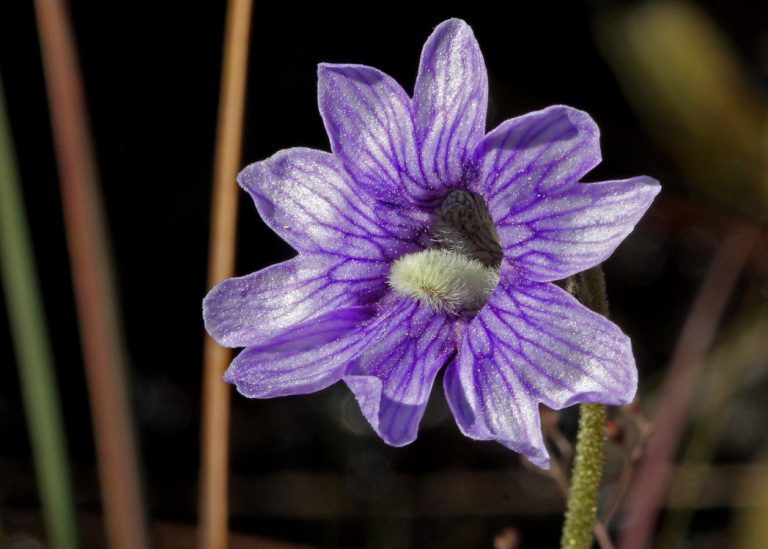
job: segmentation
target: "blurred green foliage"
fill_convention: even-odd
[[[596,36],[603,55],[613,69],[626,96],[650,134],[675,160],[685,177],[683,182],[691,193],[725,206],[729,209],[765,222],[768,218],[768,111],[763,91],[750,78],[738,56],[714,22],[697,6],[688,2],[655,0],[630,7],[606,9],[596,18]]]

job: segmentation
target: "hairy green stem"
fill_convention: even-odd
[[[6,113],[2,84],[0,82],[0,266],[24,401],[30,438],[33,451],[40,496],[43,506],[49,546],[59,549],[69,549],[77,546],[77,539],[63,424],[37,276],[32,255],[31,240],[26,222],[11,135]]]
[[[605,406],[597,404],[581,404],[580,409],[580,419],[571,484],[561,541],[561,547],[571,549],[589,549],[592,545],[597,514],[598,500],[604,462],[605,430],[607,411]],[[578,275],[576,279],[576,296],[589,308],[603,315],[608,316],[608,304],[604,278],[602,270],[599,266]]]

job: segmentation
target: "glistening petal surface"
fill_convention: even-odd
[[[558,280],[596,265],[608,257],[632,229],[649,206],[660,188],[657,181],[647,177],[637,177],[629,180],[579,185],[578,180],[600,161],[599,132],[594,122],[586,113],[564,106],[555,106],[505,122],[486,136],[475,150],[475,160],[480,174],[474,188],[486,199],[506,256],[529,279],[541,281]]]
[[[318,68],[318,99],[320,111],[335,155],[340,159],[362,191],[384,202],[402,204],[424,199],[426,188],[420,173],[410,98],[398,83],[389,76],[378,70],[367,66],[346,64],[342,65],[320,64]]]
[[[545,193],[525,207],[515,208],[497,221],[497,230],[502,242],[505,256],[529,279],[540,281],[558,280],[595,266],[607,259],[631,231],[649,207],[661,188],[658,182],[652,178],[641,176],[626,180],[572,185],[558,192]]]
[[[411,242],[419,227],[412,224],[406,225],[385,216],[381,217],[343,167],[339,159],[330,153],[304,148],[282,150],[266,160],[249,165],[238,176],[239,183],[252,197],[257,208],[264,221],[298,251],[305,253],[321,252],[366,260],[385,261],[412,248]]]
[[[587,113],[566,106],[558,105],[505,121],[485,136],[478,144],[473,154],[474,162],[479,172],[470,189],[484,196],[494,221],[502,218],[511,207],[523,206],[536,198],[538,194],[564,188],[577,181],[600,162],[599,129]]]
[[[369,307],[351,307],[332,311],[312,320],[294,325],[267,344],[245,349],[232,362],[225,375],[225,380],[236,385],[239,393],[251,398],[264,398],[316,392],[334,383],[340,379],[346,366],[360,351],[364,344],[356,334],[354,328],[369,318],[374,310]]]
[[[415,440],[435,377],[455,348],[452,319],[445,314],[435,313],[428,308],[410,299],[387,299],[372,322],[361,331],[360,337],[369,340],[366,348],[347,370],[343,379],[354,393],[365,417],[382,439],[390,445],[402,446]]]
[[[242,277],[227,279],[212,289],[203,301],[203,311],[206,329],[221,345],[229,347],[251,346],[263,344],[280,335],[293,326],[339,308],[369,304],[379,297],[385,289],[388,264],[383,262],[361,262],[325,255],[313,254],[301,256]]]
[[[514,451],[523,454],[534,464],[545,469],[549,468],[549,455],[544,444],[537,402],[526,390],[518,378],[510,373],[507,368],[487,360],[475,364],[472,358],[457,358],[446,367],[444,379],[444,389],[449,406],[461,431],[465,436],[477,440],[495,440]]]
[[[637,374],[629,338],[607,319],[587,309],[566,292],[552,284],[536,282],[517,276],[511,267],[505,265],[499,285],[487,304],[472,321],[461,344],[456,362],[446,374],[445,388],[450,405],[461,428],[469,436],[481,439],[494,439],[529,456],[537,464],[545,463],[546,453],[539,428],[538,402],[557,409],[583,402],[617,405],[630,403],[637,388]]]
[[[451,19],[440,24],[425,43],[415,86],[413,102],[416,130],[420,147],[420,157],[423,173],[430,185],[436,188],[454,185],[465,178],[474,148],[485,132],[486,116],[488,97],[488,81],[484,60],[472,30],[463,20]]]

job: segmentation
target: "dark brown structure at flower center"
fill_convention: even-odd
[[[489,267],[499,268],[503,256],[503,252],[497,230],[484,200],[481,196],[473,192],[457,190],[449,193],[445,198],[438,209],[437,218],[433,231],[433,240],[438,247],[459,253],[469,258],[474,259]]]

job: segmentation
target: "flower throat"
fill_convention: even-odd
[[[465,191],[452,191],[445,198],[438,209],[432,232],[433,246],[420,252],[404,255],[394,262],[389,277],[389,284],[396,292],[424,303],[434,310],[455,314],[463,312],[476,312],[485,304],[498,283],[500,266],[503,255],[499,237],[484,200],[477,194]]]

